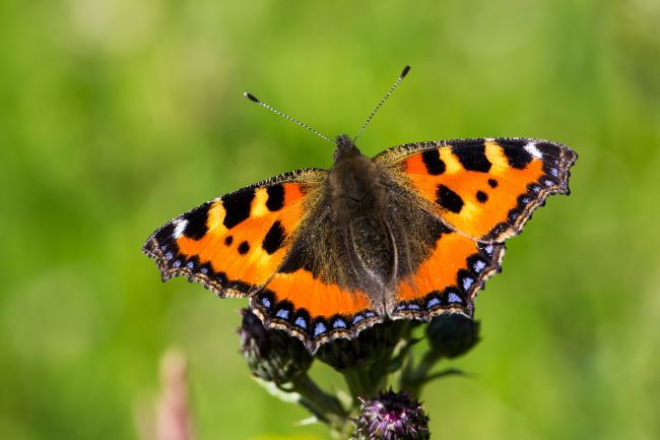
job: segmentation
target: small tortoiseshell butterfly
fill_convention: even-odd
[[[506,240],[520,232],[532,213],[550,194],[568,194],[569,169],[578,157],[569,147],[550,141],[521,138],[494,138],[420,142],[393,147],[371,158],[365,157],[347,135],[337,137],[332,169],[306,169],[283,174],[204,203],[164,225],[149,238],[143,251],[157,262],[164,281],[178,275],[200,283],[222,297],[250,297],[250,306],[267,327],[281,329],[300,339],[312,353],[323,343],[336,338],[353,338],[363,330],[384,320],[415,319],[427,321],[438,314],[457,313],[472,317],[474,299],[488,277],[500,270]],[[407,73],[406,67],[386,98]],[[248,93],[251,100],[273,110]]]

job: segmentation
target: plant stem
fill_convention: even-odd
[[[337,398],[321,389],[306,373],[296,377],[292,380],[293,390],[302,396],[300,403],[310,410],[316,416],[323,422],[332,426],[340,426],[344,424],[347,417],[347,413],[343,408]]]
[[[359,397],[369,397],[372,391],[375,387],[367,370],[363,367],[358,367],[344,370],[343,374],[352,396],[355,401]]]
[[[406,390],[414,398],[418,398],[423,384],[427,381],[429,371],[430,371],[440,358],[440,356],[431,350],[427,350],[417,366],[412,371],[404,372],[401,378],[401,388]]]

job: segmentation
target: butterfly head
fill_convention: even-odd
[[[336,148],[334,154],[334,158],[335,162],[342,158],[357,155],[361,155],[360,151],[348,135],[341,135],[337,137]]]

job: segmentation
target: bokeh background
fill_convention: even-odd
[[[162,285],[156,266],[139,252],[147,236],[165,221],[208,199],[294,168],[331,166],[331,145],[250,103],[241,96],[245,89],[327,134],[354,133],[406,63],[414,69],[359,141],[369,156],[396,144],[423,140],[492,136],[525,136],[551,139],[570,145],[581,155],[573,171],[571,197],[553,197],[519,236],[510,241],[503,274],[491,279],[477,301],[477,316],[482,322],[482,343],[466,357],[450,364],[474,374],[469,378],[451,378],[431,384],[423,395],[435,439],[651,439],[660,437],[660,44],[660,3],[655,0],[484,0],[324,2],[176,0],[3,0],[0,4],[0,185],[1,189],[0,437],[15,439],[137,439],[136,419],[147,418],[158,390],[158,362],[165,350],[174,345],[188,356],[195,428],[198,439],[324,439],[324,428],[293,426],[308,414],[274,399],[251,381],[238,349],[237,327],[243,300],[219,300],[201,287],[178,279]],[[341,387],[341,380],[322,368],[316,372],[328,386]]]

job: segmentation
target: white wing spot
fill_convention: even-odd
[[[187,226],[188,222],[187,220],[179,220],[177,223],[173,233],[173,239],[177,239],[182,235],[184,231]]]
[[[527,144],[524,148],[529,154],[538,159],[542,159],[543,155],[540,150],[536,147],[535,143],[531,142]]]

